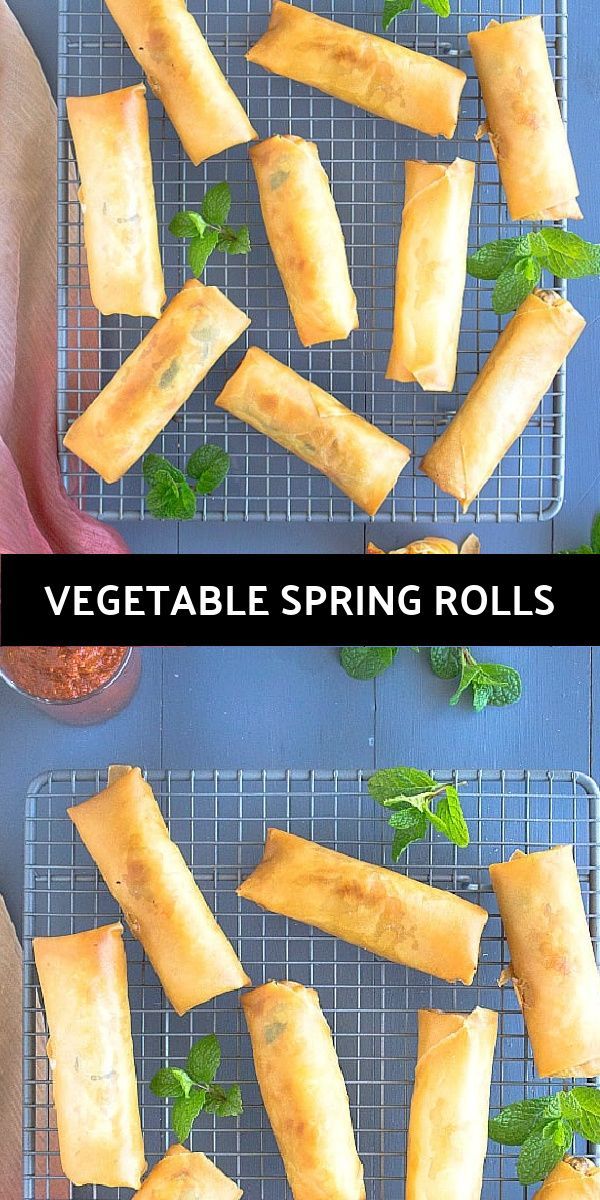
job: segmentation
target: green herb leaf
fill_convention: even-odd
[[[143,462],[143,473],[145,481],[150,485],[154,483],[158,475],[162,472],[167,472],[175,482],[185,482],[185,477],[183,473],[162,456],[154,453],[149,453],[145,455]]]
[[[185,1070],[178,1068],[171,1068],[172,1072],[174,1076],[180,1084],[181,1092],[185,1097],[188,1097],[194,1086],[194,1081]]]
[[[593,520],[591,534],[591,549],[593,554],[600,554],[600,513],[598,513]]]
[[[203,233],[206,227],[206,222],[199,212],[183,210],[176,214],[172,219],[169,225],[169,230],[174,236],[182,238],[191,238]]]
[[[368,780],[368,790],[372,797],[385,808],[394,810],[388,822],[393,831],[392,857],[395,862],[410,843],[426,836],[428,821],[440,832],[461,847],[469,845],[469,833],[456,788],[448,782],[437,782],[425,772],[413,768],[400,767],[378,770]],[[437,798],[438,802],[435,811],[431,806]]]
[[[511,1104],[502,1109],[498,1114],[489,1120],[488,1129],[490,1138],[500,1144],[512,1146],[522,1145],[533,1131],[541,1120],[545,1122],[550,1116],[560,1116],[560,1105],[556,1105],[556,1096],[529,1099]]]
[[[229,471],[231,464],[230,456],[221,448],[212,444],[205,444],[197,449],[191,456],[187,465],[187,472],[195,481],[195,489],[198,494],[210,494],[223,482]]]
[[[458,685],[449,702],[451,706],[455,706],[458,702],[462,694],[472,685],[479,675],[479,668],[476,662],[463,654],[460,677]]]
[[[178,1099],[173,1106],[172,1115],[172,1127],[178,1142],[183,1143],[188,1140],[195,1119],[204,1108],[206,1101],[206,1091],[195,1089],[189,1096]]]
[[[564,1156],[572,1142],[573,1132],[569,1124],[562,1117],[548,1122],[541,1128],[531,1133],[524,1142],[518,1161],[517,1168],[518,1180],[525,1186],[543,1180]]]
[[[238,1085],[232,1085],[227,1091],[217,1086],[211,1087],[206,1095],[206,1111],[213,1113],[221,1117],[236,1117],[242,1114],[243,1108],[241,1092]]]
[[[518,308],[523,301],[530,293],[539,281],[542,269],[540,263],[531,256],[518,259],[503,270],[499,276],[493,293],[492,304],[495,312],[500,315],[507,313]]]
[[[502,239],[485,244],[467,258],[467,270],[470,275],[485,280],[496,280],[504,270],[516,260],[523,251],[523,239],[516,237]]]
[[[600,245],[588,242],[576,234],[555,226],[548,226],[531,235],[532,251],[542,266],[551,271],[555,276],[563,278],[577,278],[600,273]]]
[[[218,244],[218,249],[230,254],[247,254],[251,251],[251,246],[249,230],[247,225],[243,225],[237,231],[228,226],[221,231]]]
[[[378,803],[388,806],[394,803],[403,802],[412,797],[435,792],[444,788],[444,784],[437,784],[431,776],[423,771],[407,767],[398,767],[380,769],[370,776],[368,782],[368,792]]]
[[[448,785],[444,796],[440,798],[436,810],[427,812],[427,816],[431,823],[452,842],[461,848],[467,847],[470,841],[469,832],[464,816],[458,793],[454,786]]]
[[[351,678],[365,681],[375,678],[386,670],[393,662],[398,652],[398,647],[345,647],[340,650],[340,662],[343,668]]]
[[[460,675],[462,667],[462,651],[460,647],[430,647],[430,661],[433,672],[439,677],[443,679],[452,679]]]
[[[413,6],[414,0],[385,0],[382,18],[382,25],[385,32],[397,16],[401,13],[410,10]]]
[[[154,1095],[165,1098],[167,1097],[174,1098],[185,1095],[179,1079],[174,1069],[166,1067],[161,1069],[155,1074],[150,1083],[150,1088]]]
[[[399,805],[390,818],[388,823],[394,831],[391,853],[393,861],[397,861],[408,845],[417,840],[421,840],[426,834],[428,826],[427,816],[424,812],[420,811],[411,804],[407,802]]]
[[[450,0],[422,0],[422,2],[436,14],[444,18],[448,17],[451,11],[450,4]]]
[[[211,1034],[197,1041],[189,1051],[186,1064],[187,1073],[196,1084],[211,1084],[218,1070],[221,1060],[221,1050],[219,1041],[215,1034]]]
[[[476,677],[473,682],[473,707],[476,712],[482,711],[490,702],[492,697],[493,691],[492,687],[481,683],[479,677]]]
[[[575,1086],[567,1092],[559,1094],[562,1116],[570,1123],[574,1130],[589,1141],[595,1143],[600,1142],[600,1093],[597,1089],[586,1086]]]
[[[179,480],[173,477],[172,469],[154,469],[152,483],[146,495],[146,508],[151,515],[159,519],[174,519],[187,520],[194,517],[196,509],[196,498],[184,477]]]
[[[522,682],[519,673],[511,667],[497,664],[479,664],[478,686],[483,686],[490,689],[491,693],[488,702],[491,706],[505,706],[515,703],[522,697]]]
[[[227,220],[231,205],[231,191],[227,182],[221,182],[210,188],[205,194],[201,208],[201,213],[206,223],[215,226],[223,226]]]
[[[208,259],[217,246],[219,239],[219,234],[217,230],[210,229],[206,229],[203,234],[198,235],[189,242],[187,250],[187,258],[190,269],[194,275],[198,278],[202,275]]]

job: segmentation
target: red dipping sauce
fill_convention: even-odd
[[[141,661],[139,651],[131,647],[23,647],[0,647],[0,674],[11,687],[34,702],[40,708],[55,719],[74,724],[91,724],[107,720],[125,707],[132,697],[139,681]]]

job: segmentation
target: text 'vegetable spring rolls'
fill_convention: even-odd
[[[486,29],[469,33],[468,37],[482,91],[487,117],[477,136],[488,134],[497,161],[512,220],[554,220],[564,218],[580,218],[582,214],[577,203],[578,185],[564,124],[561,116],[540,15],[502,23],[491,21]]]
[[[263,859],[238,889],[238,895],[269,910],[311,925],[371,952],[449,981],[472,982],[477,966],[480,938],[489,915],[484,909],[453,894],[429,886],[400,873],[355,859],[292,834],[273,828],[268,830]]]
[[[250,1035],[256,1072],[262,1097],[283,1161],[294,1200],[365,1200],[363,1168],[357,1154],[346,1089],[328,1024],[321,1010],[317,993],[295,982],[284,981],[279,983],[272,982],[243,995],[241,1000]]]
[[[600,1200],[600,1167],[596,1167],[590,1159],[569,1157],[558,1163],[546,1178],[541,1187],[535,1194],[534,1200]]]
[[[146,74],[151,88],[163,104],[188,156],[196,166],[207,158],[237,144],[248,142],[257,136],[240,102],[227,81],[192,15],[187,8],[186,0],[106,0],[107,6],[122,32],[133,55]]]
[[[146,1168],[139,1111],[127,987],[127,969],[120,923],[72,935],[34,938],[33,950],[45,1006],[49,1035],[47,1052],[52,1072],[53,1099],[56,1110],[61,1164],[66,1177],[76,1186],[137,1187]]]
[[[249,318],[228,300],[222,292],[192,279],[170,303],[158,321],[123,364],[100,394],[71,426],[64,439],[64,445],[96,471],[109,483],[114,483],[139,459],[219,358],[250,324]]]
[[[91,295],[94,305],[105,315],[120,313],[136,316],[159,316],[166,298],[159,243],[149,138],[149,125],[144,84],[93,96],[69,97],[65,103],[75,147],[81,184],[79,195],[82,210]]]
[[[140,940],[175,1010],[181,1015],[195,1005],[248,984],[248,979],[233,948],[217,923],[182,856],[171,838],[151,788],[136,768],[118,778],[104,790],[89,800],[68,809],[68,813],[112,894],[121,907],[133,934]]]
[[[478,1007],[469,1015],[420,1009],[418,1015],[418,1054],[409,1123],[407,1155],[406,1200],[480,1200],[483,1170],[488,1138],[488,1119],[491,1077],[498,1022],[497,1013]]]
[[[274,73],[313,87],[374,114],[422,131],[427,134],[452,137],[456,128],[460,100],[466,77],[463,72],[433,57],[406,48],[390,40],[372,35],[317,15],[282,0],[274,0],[268,29],[246,55],[249,60]]]
[[[411,456],[407,448],[378,429],[317,386],[257,347],[251,347],[237,370],[225,386],[216,403],[319,470],[363,510],[372,515],[377,511]]]
[[[422,470],[444,491],[455,497],[466,510],[480,491],[510,447],[522,433],[551,384],[556,374],[585,327],[585,320],[569,303],[554,292],[537,290],[526,298],[506,326],[464,402],[441,435],[426,453],[421,464]]]
[[[239,1200],[243,1193],[239,1187],[210,1161],[203,1153],[191,1152],[181,1145],[173,1145],[149,1173],[134,1200]]]
[[[600,979],[583,904],[580,886],[571,846],[564,845],[530,855],[517,851],[510,861],[490,866],[491,881],[497,898],[511,957],[510,976],[523,1013],[538,1075],[542,1077],[590,1077],[600,1073]]]
[[[286,293],[300,339],[305,346],[345,337],[358,326],[356,298],[350,282],[344,237],[326,173],[321,165],[316,144],[292,135],[276,135],[250,148],[250,155],[258,184],[262,214],[268,238]]]
[[[475,176],[475,164],[457,158],[451,165],[408,160],[405,165],[406,187],[396,273],[394,324],[393,340],[385,377],[404,382],[416,381],[424,390],[450,392],[454,386],[465,280],[470,210]]]

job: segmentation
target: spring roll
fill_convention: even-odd
[[[196,1005],[250,983],[233,948],[216,921],[181,854],[171,838],[151,788],[136,767],[119,778],[94,797],[67,810],[69,815],[113,896],[122,909],[132,933],[142,944],[174,1009],[180,1016]]]
[[[453,390],[456,374],[458,343],[466,278],[466,261],[471,203],[475,176],[475,163],[457,158],[451,165],[407,160],[405,198],[397,262],[393,340],[386,373],[387,378],[403,382],[416,382],[426,391],[449,392]]]
[[[558,1163],[547,1177],[539,1190],[535,1193],[534,1200],[600,1200],[600,1167],[596,1167],[593,1162],[585,1158],[569,1157]]]
[[[79,191],[92,301],[103,315],[121,314],[158,317],[166,299],[159,243],[149,137],[149,126],[145,85],[141,84],[99,95],[67,98],[66,107],[77,158],[81,185]]]
[[[481,86],[487,117],[477,136],[488,134],[492,149],[497,161],[512,220],[555,220],[582,216],[577,200],[579,189],[565,127],[561,117],[540,14],[500,24],[492,20],[485,30],[471,32],[467,36]]]
[[[358,326],[356,297],[350,283],[344,237],[326,173],[320,163],[317,145],[292,135],[277,135],[249,149],[258,185],[261,208],[268,239],[282,280],[300,339],[304,345],[344,338]]]
[[[281,830],[269,828],[263,859],[238,889],[238,895],[268,910],[311,925],[380,956],[452,982],[471,983],[476,972],[481,935],[489,915],[484,909],[453,894],[429,886],[400,873],[358,860]]]
[[[88,408],[71,425],[64,439],[64,445],[102,476],[109,483],[115,483],[139,459],[224,352],[250,324],[250,319],[218,290],[191,278],[170,303],[158,321]]]
[[[146,74],[152,90],[163,104],[188,156],[195,165],[233,146],[253,140],[257,136],[240,102],[227,81],[192,15],[187,8],[186,0],[106,0],[108,9],[121,30],[134,57]]]
[[[365,1194],[362,1165],[357,1154],[347,1092],[328,1024],[321,1010],[316,991],[291,981],[269,983],[243,995],[241,1001],[250,1035],[256,1073],[262,1097],[283,1161],[294,1200],[364,1200]]]
[[[504,329],[465,401],[441,435],[426,453],[420,468],[444,491],[455,497],[466,511],[510,447],[523,432],[564,361],[585,327],[585,320],[569,303],[554,292],[537,290],[526,298]]]
[[[480,1200],[484,1163],[488,1138],[488,1117],[492,1069],[498,1022],[497,1013],[478,1007],[469,1015],[420,1009],[418,1016],[418,1055],[410,1113],[407,1152],[406,1200]]]
[[[181,1145],[172,1145],[162,1160],[157,1163],[146,1178],[134,1200],[239,1200],[243,1194],[242,1190],[210,1161],[202,1152],[191,1152]]]
[[[511,959],[509,970],[501,977],[511,979],[524,1016],[538,1074],[542,1077],[588,1077],[600,1074],[600,978],[592,944],[571,845],[562,845],[546,851],[528,854],[517,851],[510,861],[490,866],[491,881],[497,898]]]
[[[326,475],[335,485],[368,514],[375,515],[411,456],[406,447],[382,432],[327,393],[257,347],[251,347],[236,372],[227,383],[216,404],[252,426]]]
[[[453,136],[457,124],[460,99],[466,80],[465,73],[431,56],[416,52],[394,42],[344,25],[280,0],[274,0],[268,29],[247,54],[248,60],[274,73],[307,85],[380,116],[432,135]]]
[[[33,939],[33,950],[45,1006],[49,1034],[47,1053],[52,1073],[53,1098],[56,1111],[61,1165],[66,1177],[76,1186],[93,1185],[139,1188],[141,1177],[146,1170],[138,1100],[127,986],[127,971],[121,924],[117,923],[77,934]]]

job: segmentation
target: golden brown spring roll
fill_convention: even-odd
[[[126,957],[122,939],[122,926],[118,923],[73,935],[35,938],[32,946],[44,1001],[49,1032],[47,1052],[52,1074],[53,1095],[57,1118],[61,1166],[67,1178],[76,1186],[92,1185],[138,1188],[146,1168],[139,1111],[127,985]]]
[[[313,87],[374,114],[436,136],[452,137],[457,124],[460,99],[466,80],[465,73],[431,56],[416,52],[387,39],[372,35],[317,15],[297,5],[274,0],[268,29],[247,54],[247,59],[274,73]]]
[[[510,861],[490,866],[491,881],[496,895],[511,957],[509,974],[524,1016],[538,1074],[542,1077],[588,1077],[600,1074],[600,979],[583,904],[580,886],[571,846],[564,845],[530,855],[517,851]]]
[[[300,339],[305,347],[320,342],[347,337],[358,325],[356,297],[350,283],[344,237],[326,173],[320,163],[317,145],[294,135],[276,135],[250,148],[250,154],[258,185],[262,213],[268,238],[286,293]]]
[[[181,1145],[172,1145],[162,1160],[157,1163],[146,1178],[134,1200],[239,1200],[243,1194],[242,1190],[210,1161],[203,1153],[191,1152]]]
[[[281,830],[269,828],[263,859],[238,889],[238,895],[269,910],[311,925],[380,956],[451,981],[472,982],[477,966],[481,935],[488,918],[486,910],[451,893],[431,887],[400,873],[358,860]]]
[[[367,543],[366,554],[414,555],[441,554],[479,554],[481,550],[480,542],[476,535],[470,534],[459,548],[458,544],[450,540],[436,537],[429,537],[410,543],[404,547],[389,551],[384,551],[371,542]]]
[[[451,165],[408,160],[405,165],[406,189],[397,261],[393,339],[386,374],[387,378],[405,382],[416,382],[426,391],[450,392],[454,387],[465,281],[470,211],[475,177],[475,163],[457,158]]]
[[[581,218],[582,214],[576,199],[579,189],[565,127],[561,116],[540,15],[502,23],[491,21],[486,29],[467,34],[481,86],[487,117],[477,136],[488,134],[497,161],[512,220],[555,220],[563,218]]]
[[[163,104],[187,154],[195,165],[208,158],[238,144],[248,142],[257,136],[240,102],[228,83],[184,0],[106,0],[108,9],[121,30],[133,55],[146,74],[152,90]]]
[[[75,148],[81,184],[79,195],[83,215],[84,233],[92,301],[103,315],[122,314],[158,317],[166,299],[160,251],[149,139],[149,127],[145,86],[141,83],[131,87],[98,95],[67,98],[66,107]]]
[[[406,447],[385,434],[324,391],[257,347],[251,347],[237,370],[228,382],[216,403],[322,472],[343,492],[367,513],[374,516],[411,456]]]
[[[600,1167],[596,1167],[590,1159],[570,1157],[558,1163],[547,1177],[539,1190],[535,1193],[534,1200],[600,1200]]]
[[[478,1007],[468,1015],[428,1010],[418,1011],[418,1054],[410,1113],[407,1153],[406,1200],[480,1200],[484,1163],[487,1146],[490,1088],[498,1021],[497,1013]]]
[[[256,1073],[262,1097],[283,1161],[294,1200],[365,1200],[363,1167],[357,1155],[347,1092],[328,1024],[321,1010],[316,991],[291,981],[269,983],[243,995],[241,1001],[250,1034]]]
[[[158,321],[122,365],[107,385],[86,410],[70,427],[64,439],[64,445],[96,471],[109,483],[114,483],[137,461],[225,351],[250,324],[249,318],[228,300],[223,293],[196,280],[188,280],[181,292],[172,300]]]
[[[553,292],[537,290],[526,298],[504,329],[467,397],[447,427],[426,453],[420,465],[422,470],[444,491],[455,497],[466,510],[481,490],[509,448],[522,433],[551,384],[557,372],[585,327],[585,320],[570,303]]]
[[[131,931],[142,944],[173,1007],[181,1015],[196,1005],[250,983],[232,946],[218,925],[179,850],[171,838],[151,788],[136,767],[114,781],[109,787],[90,799],[69,809],[68,813],[113,896],[122,909]]]

